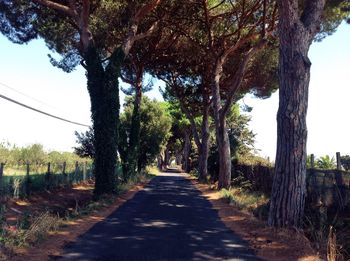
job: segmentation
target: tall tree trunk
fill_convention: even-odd
[[[222,109],[220,91],[220,81],[222,70],[223,60],[219,59],[216,63],[213,82],[212,86],[213,102],[214,118],[216,130],[216,139],[218,147],[219,159],[219,176],[218,189],[230,187],[231,175],[231,166],[230,147],[228,135],[226,128],[226,120],[225,118],[226,114],[222,113]]]
[[[170,154],[168,146],[168,144],[164,152],[164,159],[162,169],[165,170],[166,170],[169,165],[170,161]]]
[[[185,172],[189,172],[190,170],[190,163],[189,158],[190,154],[191,146],[190,134],[187,132],[185,132],[185,139],[183,151],[183,165],[182,167]]]
[[[308,103],[308,91],[310,76],[310,71],[311,63],[308,57],[308,53],[310,45],[315,35],[324,4],[324,1],[315,0],[307,1],[305,9],[301,18],[299,16],[300,11],[296,0],[294,1],[280,1],[279,5],[280,13],[279,31],[280,45],[279,72],[279,80],[280,84],[279,93],[279,108],[277,116],[277,147],[274,179],[271,197],[268,225],[278,227],[300,227],[303,215],[306,190],[305,180],[306,178],[306,159],[307,155],[306,151],[307,133],[306,118]]]
[[[140,141],[140,130],[141,124],[140,113],[140,109],[142,97],[142,75],[137,77],[137,81],[135,85],[135,96],[133,112],[132,116],[130,133],[127,158],[127,167],[126,165],[127,173],[127,177],[131,177],[135,175],[136,169],[142,168],[138,164]]]
[[[182,158],[182,152],[181,151],[177,151],[176,154],[176,165],[181,165],[182,160],[183,156]]]
[[[160,171],[163,171],[163,157],[161,154],[157,156],[157,166]]]
[[[219,174],[218,187],[219,189],[223,188],[227,188],[230,186],[231,180],[231,156],[229,138],[226,127],[226,121],[225,117],[220,117],[220,123],[218,127],[217,125],[217,140],[218,144],[219,162]]]
[[[119,97],[118,78],[120,71],[120,66],[124,59],[124,54],[121,49],[117,49],[111,56],[109,63],[105,69],[103,67],[97,51],[94,47],[89,47],[85,56],[87,71],[88,90],[90,95],[94,135],[94,143],[95,153],[94,164],[95,186],[94,194],[97,197],[105,193],[110,193],[114,192],[116,183],[115,172],[117,153],[118,130],[119,120]]]
[[[209,106],[207,106],[203,108],[203,113],[201,131],[201,141],[199,149],[199,168],[198,166],[199,172],[199,180],[203,181],[207,181],[208,173],[208,167],[209,147]]]

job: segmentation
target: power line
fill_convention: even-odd
[[[60,110],[61,112],[61,110],[53,106],[48,104],[33,97],[29,96],[29,95],[22,92],[4,83],[0,82],[0,85],[9,89],[17,93],[22,95],[23,96],[33,100],[43,105],[47,106],[56,110]]]
[[[86,127],[90,127],[89,125],[83,124],[76,122],[65,119],[40,110],[34,108],[12,99],[6,96],[0,94],[0,98],[2,98],[9,101],[21,106],[22,106],[26,108],[37,112],[53,118],[63,121],[73,124],[82,126]]]

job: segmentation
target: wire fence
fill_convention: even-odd
[[[0,196],[12,196],[16,198],[30,196],[32,192],[50,190],[61,187],[68,187],[86,181],[93,179],[93,165],[89,162],[76,162],[73,164],[68,164],[64,161],[62,164],[50,163],[44,164],[29,164],[29,163],[22,165],[8,166],[4,163],[0,163]]]

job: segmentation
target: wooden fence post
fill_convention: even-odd
[[[25,187],[25,193],[27,197],[30,196],[31,192],[31,187],[30,170],[30,166],[29,162],[26,162],[26,170]]]
[[[62,172],[64,180],[63,182],[65,186],[68,186],[69,181],[68,180],[68,176],[66,172],[66,161],[63,162],[63,167]]]
[[[311,169],[314,169],[315,168],[314,161],[315,157],[314,154],[311,154],[310,162],[311,166]]]
[[[0,163],[0,195],[4,194],[3,183],[3,175],[5,163]]]
[[[49,162],[47,166],[47,172],[45,176],[46,189],[49,190],[50,188],[50,183],[51,167],[51,163]]]
[[[85,161],[83,165],[83,181],[86,181],[86,176],[87,166],[87,162]]]
[[[77,178],[79,170],[79,164],[77,160],[75,163],[75,167],[74,182],[76,183]]]
[[[340,152],[336,152],[336,156],[337,170],[341,170],[342,169],[341,162],[341,157]]]

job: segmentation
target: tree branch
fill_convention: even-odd
[[[137,34],[137,32],[140,21],[160,4],[162,0],[153,0],[138,10],[132,20],[132,22],[130,26],[128,34],[122,46],[122,49],[126,57],[129,53],[135,41],[142,39],[149,36],[153,33],[157,26],[158,22],[156,22],[144,33]]]
[[[238,69],[235,74],[233,78],[228,96],[225,103],[224,107],[222,108],[220,117],[225,117],[231,106],[236,93],[239,89],[244,78],[244,77],[248,63],[252,56],[258,51],[265,45],[267,41],[263,39],[255,46],[250,49],[244,56],[239,65]]]
[[[131,80],[123,76],[122,72],[120,75],[120,77],[122,80],[124,82],[133,86],[134,84],[135,83]]]
[[[72,11],[69,7],[59,3],[53,1],[47,0],[32,0],[33,2],[38,4],[49,8],[60,12],[65,14],[75,19],[77,19],[76,15],[73,10]]]
[[[164,78],[165,77],[160,77],[163,81],[167,83],[171,88],[173,90],[176,97],[179,102],[181,109],[186,116],[190,122],[191,128],[195,142],[198,148],[202,147],[201,146],[201,143],[194,118],[190,111],[188,109],[185,105],[181,96],[179,92],[177,83],[176,82],[176,75],[175,77],[172,73],[171,81]]]
[[[153,0],[138,10],[133,19],[133,23],[138,23],[153,10],[160,4],[162,0]]]
[[[153,33],[158,27],[158,21],[156,21],[156,22],[152,24],[152,25],[146,32],[142,33],[140,33],[134,36],[134,41],[137,41],[147,37],[151,36]]]
[[[92,35],[89,29],[89,25],[90,5],[90,1],[88,0],[83,0],[83,8],[80,15],[79,22],[80,35],[82,46],[84,51],[87,51],[88,48],[92,39]]]
[[[309,30],[314,33],[319,25],[320,20],[325,6],[326,0],[307,0],[305,4],[305,7],[303,11],[300,19],[301,21],[304,25],[307,30]]]

